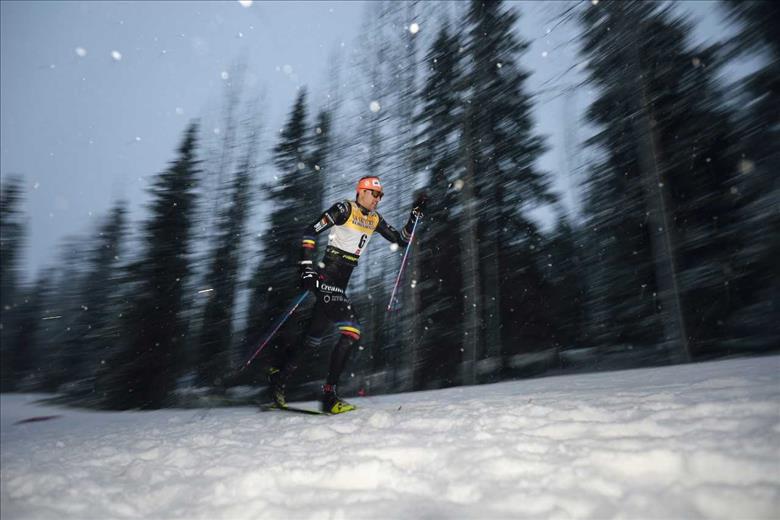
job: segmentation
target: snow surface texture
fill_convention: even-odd
[[[766,357],[651,369],[548,378],[354,400],[361,410],[340,416],[314,416],[277,412],[260,413],[248,408],[115,413],[82,411],[33,405],[36,396],[2,395],[2,519],[119,518],[286,519],[335,518],[684,518],[731,519],[780,517],[780,357]],[[56,415],[48,420],[18,423],[26,418]]]

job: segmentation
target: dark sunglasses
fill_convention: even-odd
[[[381,200],[383,196],[383,192],[379,191],[371,190],[364,190],[370,192],[374,198],[377,198]]]

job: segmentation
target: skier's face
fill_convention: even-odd
[[[375,211],[384,193],[374,190],[360,190],[358,197],[358,203],[365,208],[371,211]]]

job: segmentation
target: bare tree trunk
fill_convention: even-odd
[[[400,186],[416,187],[418,183],[414,170],[413,152],[414,148],[413,121],[416,96],[417,36],[408,29],[405,33],[405,53],[401,64],[403,82],[400,103],[400,131],[401,144],[403,151],[401,176],[403,180]],[[419,256],[410,250],[410,263],[407,267],[408,271],[403,280],[405,295],[402,348],[403,356],[401,368],[409,375],[402,382],[401,388],[405,391],[414,389],[414,375],[416,368],[416,361],[421,342],[420,300],[419,294],[414,285],[419,276]],[[416,19],[417,1],[405,3],[404,18],[409,24]],[[398,212],[399,224],[403,221],[405,209],[402,205]],[[407,195],[417,196],[405,190],[407,194],[405,198],[409,200]],[[400,201],[402,197],[396,197]]]
[[[500,283],[499,279],[500,273],[499,248],[500,233],[495,229],[487,232],[488,238],[483,245],[484,258],[482,256],[483,280],[482,311],[485,324],[484,341],[484,355],[487,360],[488,365],[485,366],[486,374],[492,378],[496,376],[495,372],[502,352],[501,331],[500,300]]]
[[[690,362],[690,354],[677,277],[672,235],[673,231],[667,203],[667,188],[662,177],[658,158],[660,153],[655,127],[656,123],[653,117],[640,60],[637,32],[634,30],[625,32],[632,35],[630,43],[632,55],[629,59],[628,75],[638,96],[633,98],[636,117],[632,119],[639,145],[638,150],[639,162],[645,189],[645,196],[658,292],[662,307],[661,312],[661,320],[663,324],[665,344],[674,360],[680,362]],[[623,19],[629,22],[626,10]]]
[[[481,338],[480,315],[480,310],[479,306],[481,290],[480,284],[479,253],[477,234],[477,220],[474,206],[475,202],[474,187],[475,178],[471,128],[471,116],[472,106],[468,107],[465,119],[463,136],[464,164],[465,169],[462,188],[460,192],[463,215],[459,222],[460,226],[459,233],[460,238],[463,280],[464,312],[463,320],[464,326],[462,373],[461,378],[463,384],[476,384],[476,362]]]

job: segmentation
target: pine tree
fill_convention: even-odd
[[[186,335],[182,315],[184,310],[182,289],[190,272],[189,247],[194,226],[193,217],[196,200],[196,180],[200,174],[199,162],[196,158],[198,124],[193,122],[188,128],[182,143],[178,150],[179,156],[169,169],[159,175],[150,190],[153,199],[149,205],[150,215],[144,226],[145,249],[141,259],[129,266],[132,299],[123,314],[121,348],[104,366],[98,380],[98,388],[103,406],[113,409],[141,408],[148,409],[160,408],[167,403],[179,372],[178,364]]]
[[[468,143],[467,170],[472,167],[474,175],[473,191],[476,202],[474,218],[478,218],[478,229],[481,299],[477,302],[466,302],[466,305],[477,305],[480,310],[484,337],[477,357],[497,359],[502,353],[502,343],[509,338],[502,337],[501,308],[505,306],[505,295],[501,290],[517,267],[510,258],[520,249],[527,247],[525,238],[532,226],[523,214],[525,210],[554,200],[544,176],[535,166],[535,162],[544,151],[542,139],[534,133],[531,99],[524,85],[529,74],[520,68],[519,59],[528,46],[514,31],[518,13],[497,0],[473,0],[468,13],[468,45],[469,68],[466,80],[467,92]]]
[[[21,293],[20,281],[21,277],[20,258],[25,237],[24,225],[20,207],[23,201],[23,181],[21,177],[11,176],[0,186],[0,353],[2,357],[0,364],[0,392],[13,390],[16,382],[13,371],[15,351],[17,347],[15,343],[15,336],[17,332],[16,309],[19,303],[18,298]]]
[[[278,172],[278,183],[265,185],[268,199],[275,207],[269,218],[269,226],[262,238],[262,255],[251,282],[252,295],[250,300],[247,335],[249,350],[253,350],[269,327],[286,312],[296,296],[301,293],[298,282],[297,263],[299,259],[302,233],[305,226],[316,219],[322,212],[322,185],[321,178],[310,162],[311,139],[307,127],[306,90],[301,90],[295,102],[287,123],[281,133],[279,142],[274,148],[274,163]],[[286,349],[299,338],[301,320],[298,314],[281,329],[272,344],[265,347],[269,355],[273,356]]]
[[[254,172],[259,139],[256,126],[250,134],[243,159],[239,165],[231,186],[232,191],[229,204],[222,212],[217,226],[219,231],[216,247],[212,255],[210,271],[207,280],[211,291],[205,308],[199,342],[198,380],[201,385],[221,385],[230,369],[230,358],[232,342],[234,313],[240,269],[241,248],[246,229],[251,200],[252,176]]]
[[[585,326],[585,305],[588,293],[587,283],[582,274],[584,263],[584,239],[586,235],[580,227],[573,225],[567,218],[561,217],[554,232],[542,242],[540,254],[537,258],[541,261],[541,266],[537,264],[537,268],[543,270],[545,280],[549,287],[548,295],[539,300],[550,310],[545,319],[549,325],[554,347],[562,350],[584,346],[587,341]],[[510,308],[510,312],[523,316],[516,308]]]
[[[85,312],[84,299],[85,295],[83,290],[87,279],[87,269],[89,254],[88,238],[81,235],[71,235],[63,239],[59,245],[59,253],[52,272],[50,297],[46,298],[47,314],[53,318],[46,325],[46,335],[39,338],[40,343],[42,375],[46,392],[64,392],[68,389],[64,385],[78,379],[79,364],[83,358],[82,338],[85,326],[83,319]]]
[[[30,288],[25,291],[26,295],[22,300],[19,308],[17,333],[14,339],[15,350],[13,370],[17,384],[16,389],[23,392],[44,391],[43,382],[44,372],[42,364],[43,354],[42,348],[43,344],[42,337],[45,333],[47,316],[45,304],[50,298],[50,281],[44,273]]]
[[[462,182],[457,176],[460,159],[459,139],[463,117],[463,68],[460,39],[445,26],[440,31],[426,57],[428,78],[420,94],[422,107],[416,121],[420,128],[415,153],[415,169],[429,172],[429,181],[426,190],[431,198],[418,233],[426,238],[418,243],[421,266],[419,289],[420,295],[420,319],[423,324],[423,334],[420,353],[417,357],[417,371],[425,376],[418,379],[426,382],[415,386],[452,384],[459,379],[454,369],[460,358],[451,354],[464,340],[462,327],[453,323],[452,316],[463,316],[463,272],[460,267],[461,255],[458,233],[453,233],[453,229],[457,229],[460,215],[458,188]]]
[[[734,280],[733,255],[740,248],[739,237],[728,231],[736,215],[736,204],[730,192],[736,167],[729,113],[713,79],[717,71],[712,49],[692,47],[687,39],[693,27],[656,4],[632,2],[604,2],[585,12],[585,52],[589,59],[592,80],[602,88],[602,95],[589,110],[589,118],[603,129],[591,141],[604,147],[607,158],[592,169],[588,209],[590,224],[602,257],[592,261],[603,274],[595,292],[600,310],[595,316],[597,324],[607,324],[600,339],[631,345],[665,344],[673,360],[685,361],[694,355],[717,349],[724,331],[721,325],[735,307],[727,286]]]
[[[67,327],[67,334],[60,340],[63,350],[61,361],[61,382],[72,382],[81,381],[83,384],[74,385],[73,391],[91,392],[92,385],[104,353],[118,337],[118,330],[115,319],[121,286],[121,276],[118,266],[121,242],[124,237],[126,222],[126,209],[124,203],[118,203],[99,227],[95,239],[95,245],[89,249],[80,268],[84,270],[72,287],[68,314],[74,317]]]
[[[744,302],[743,308],[733,314],[726,324],[733,339],[727,347],[730,352],[773,349],[780,345],[780,334],[776,325],[777,317],[780,313],[780,270],[777,259],[780,254],[780,213],[777,208],[780,192],[776,169],[780,159],[780,44],[780,8],[773,2],[765,1],[743,2],[729,0],[723,3],[732,21],[736,21],[739,31],[730,44],[731,51],[729,58],[737,60],[746,55],[761,55],[766,58],[762,67],[745,78],[738,90],[738,115],[736,133],[740,158],[738,165],[739,176],[732,189],[740,204],[739,214],[732,231],[745,243],[737,254],[735,270],[742,278],[730,289]]]

